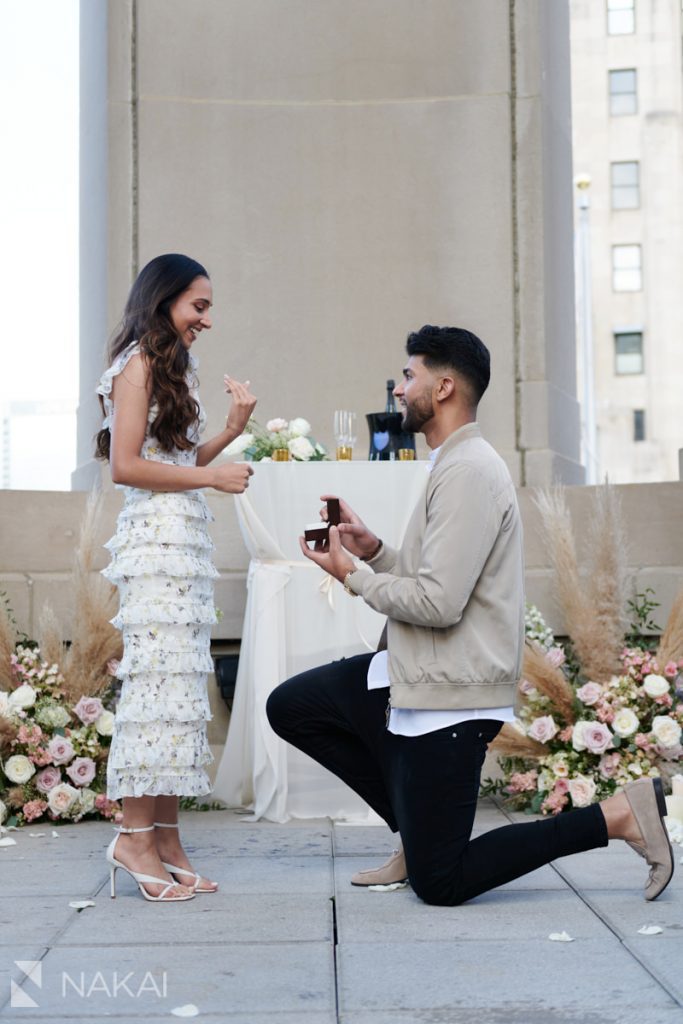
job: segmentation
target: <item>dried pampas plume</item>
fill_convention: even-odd
[[[107,686],[110,680],[106,665],[110,660],[120,658],[122,653],[121,633],[109,623],[117,609],[116,589],[95,570],[95,557],[102,507],[102,491],[94,490],[88,498],[75,558],[73,573],[74,597],[75,603],[71,644],[58,660],[65,679],[64,688],[67,698],[75,704],[82,696],[95,696]],[[45,640],[54,652],[61,646],[61,636],[53,610],[48,607],[44,610],[41,620]]]
[[[548,697],[552,701],[552,706],[562,718],[566,724],[573,724],[575,719],[574,700],[574,694],[573,689],[561,669],[552,664],[541,645],[526,643],[525,648],[522,672],[524,678],[541,693]]]
[[[677,662],[683,658],[683,588],[678,594],[673,604],[672,609],[661,637],[656,657],[659,668],[663,670],[667,663],[672,661]]]
[[[499,756],[526,759],[535,759],[539,760],[550,753],[549,748],[545,745],[536,741],[520,732],[515,726],[505,723],[496,737],[489,746],[489,750]]]
[[[15,649],[16,639],[16,632],[7,607],[5,601],[0,598],[0,690],[9,690],[11,679],[11,656]]]
[[[57,664],[62,665],[65,655],[65,646],[61,626],[51,605],[45,603],[40,616],[38,640],[40,650],[43,660],[50,664]]]
[[[621,671],[620,657],[628,624],[626,612],[628,594],[626,590],[626,541],[619,498],[613,487],[606,483],[595,490],[595,504],[589,541],[588,562],[590,569],[587,586],[588,596],[593,616],[590,642],[594,644],[586,661],[581,662],[587,677],[597,681],[604,681]]]
[[[603,683],[619,670],[619,657],[626,628],[624,613],[626,603],[624,537],[618,501],[610,485],[605,484],[596,494],[589,554],[591,569],[590,578],[584,583],[580,575],[571,520],[563,487],[540,492],[535,501],[541,517],[548,552],[553,566],[558,599],[564,614],[566,628],[583,673],[587,678]]]

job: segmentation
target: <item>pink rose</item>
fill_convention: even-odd
[[[576,691],[579,699],[584,705],[593,706],[599,701],[603,694],[603,688],[598,684],[594,682],[588,682]]]
[[[533,739],[541,743],[547,743],[557,734],[558,728],[551,715],[535,718],[528,730],[528,735]]]
[[[677,673],[678,670],[676,662],[670,661],[666,666],[664,670],[664,675],[670,677],[674,677]]]
[[[91,758],[85,757],[76,757],[66,770],[66,773],[76,785],[83,786],[87,785],[94,779],[96,772],[96,767],[95,763]]]
[[[588,722],[584,728],[582,739],[587,749],[594,754],[603,754],[607,748],[612,745],[612,733],[603,722]]]
[[[55,765],[66,764],[73,758],[75,752],[69,738],[58,736],[52,739],[48,746],[48,750]]]
[[[569,789],[569,785],[567,779],[563,778],[559,778],[555,783],[554,787],[553,792],[560,795],[565,795]]]
[[[586,807],[592,802],[596,792],[596,785],[593,779],[587,776],[579,775],[569,781],[569,793],[574,807]]]
[[[35,780],[36,788],[42,793],[47,794],[56,785],[62,781],[61,773],[58,767],[50,766],[45,768],[37,775]]]
[[[559,667],[565,663],[566,658],[564,650],[560,647],[552,647],[546,653],[546,659],[555,667]]]
[[[26,822],[30,822],[42,816],[48,806],[46,802],[38,799],[39,800],[30,801],[23,805],[22,809],[22,813]]]
[[[73,709],[75,713],[85,725],[93,724],[102,713],[104,709],[102,702],[99,698],[89,697],[81,697],[77,704]]]
[[[614,777],[617,771],[622,756],[618,752],[614,752],[609,754],[604,754],[599,763],[599,770],[601,777],[607,780]]]

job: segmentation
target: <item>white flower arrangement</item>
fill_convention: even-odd
[[[249,420],[245,432],[233,441],[224,451],[227,456],[238,456],[243,454],[248,461],[272,461],[273,453],[279,449],[287,449],[292,460],[305,462],[328,460],[327,450],[311,436],[311,424],[300,416],[289,421],[279,418],[269,420],[264,428],[253,418]]]

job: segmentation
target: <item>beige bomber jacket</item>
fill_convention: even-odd
[[[374,609],[388,616],[386,638],[392,706],[423,709],[487,708],[512,705],[520,674],[524,639],[524,576],[522,527],[514,486],[504,461],[482,437],[478,424],[472,422],[455,431],[443,443],[428,479],[426,490],[412,513],[400,551],[385,545],[368,564],[374,572],[359,570],[348,577],[348,585]]]

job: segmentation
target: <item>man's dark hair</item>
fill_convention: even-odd
[[[490,378],[490,352],[478,337],[466,329],[455,327],[439,327],[425,324],[419,331],[411,333],[407,338],[406,349],[409,356],[422,355],[425,364],[430,370],[443,369],[450,369],[465,379],[470,386],[474,404],[477,405],[488,386]]]

